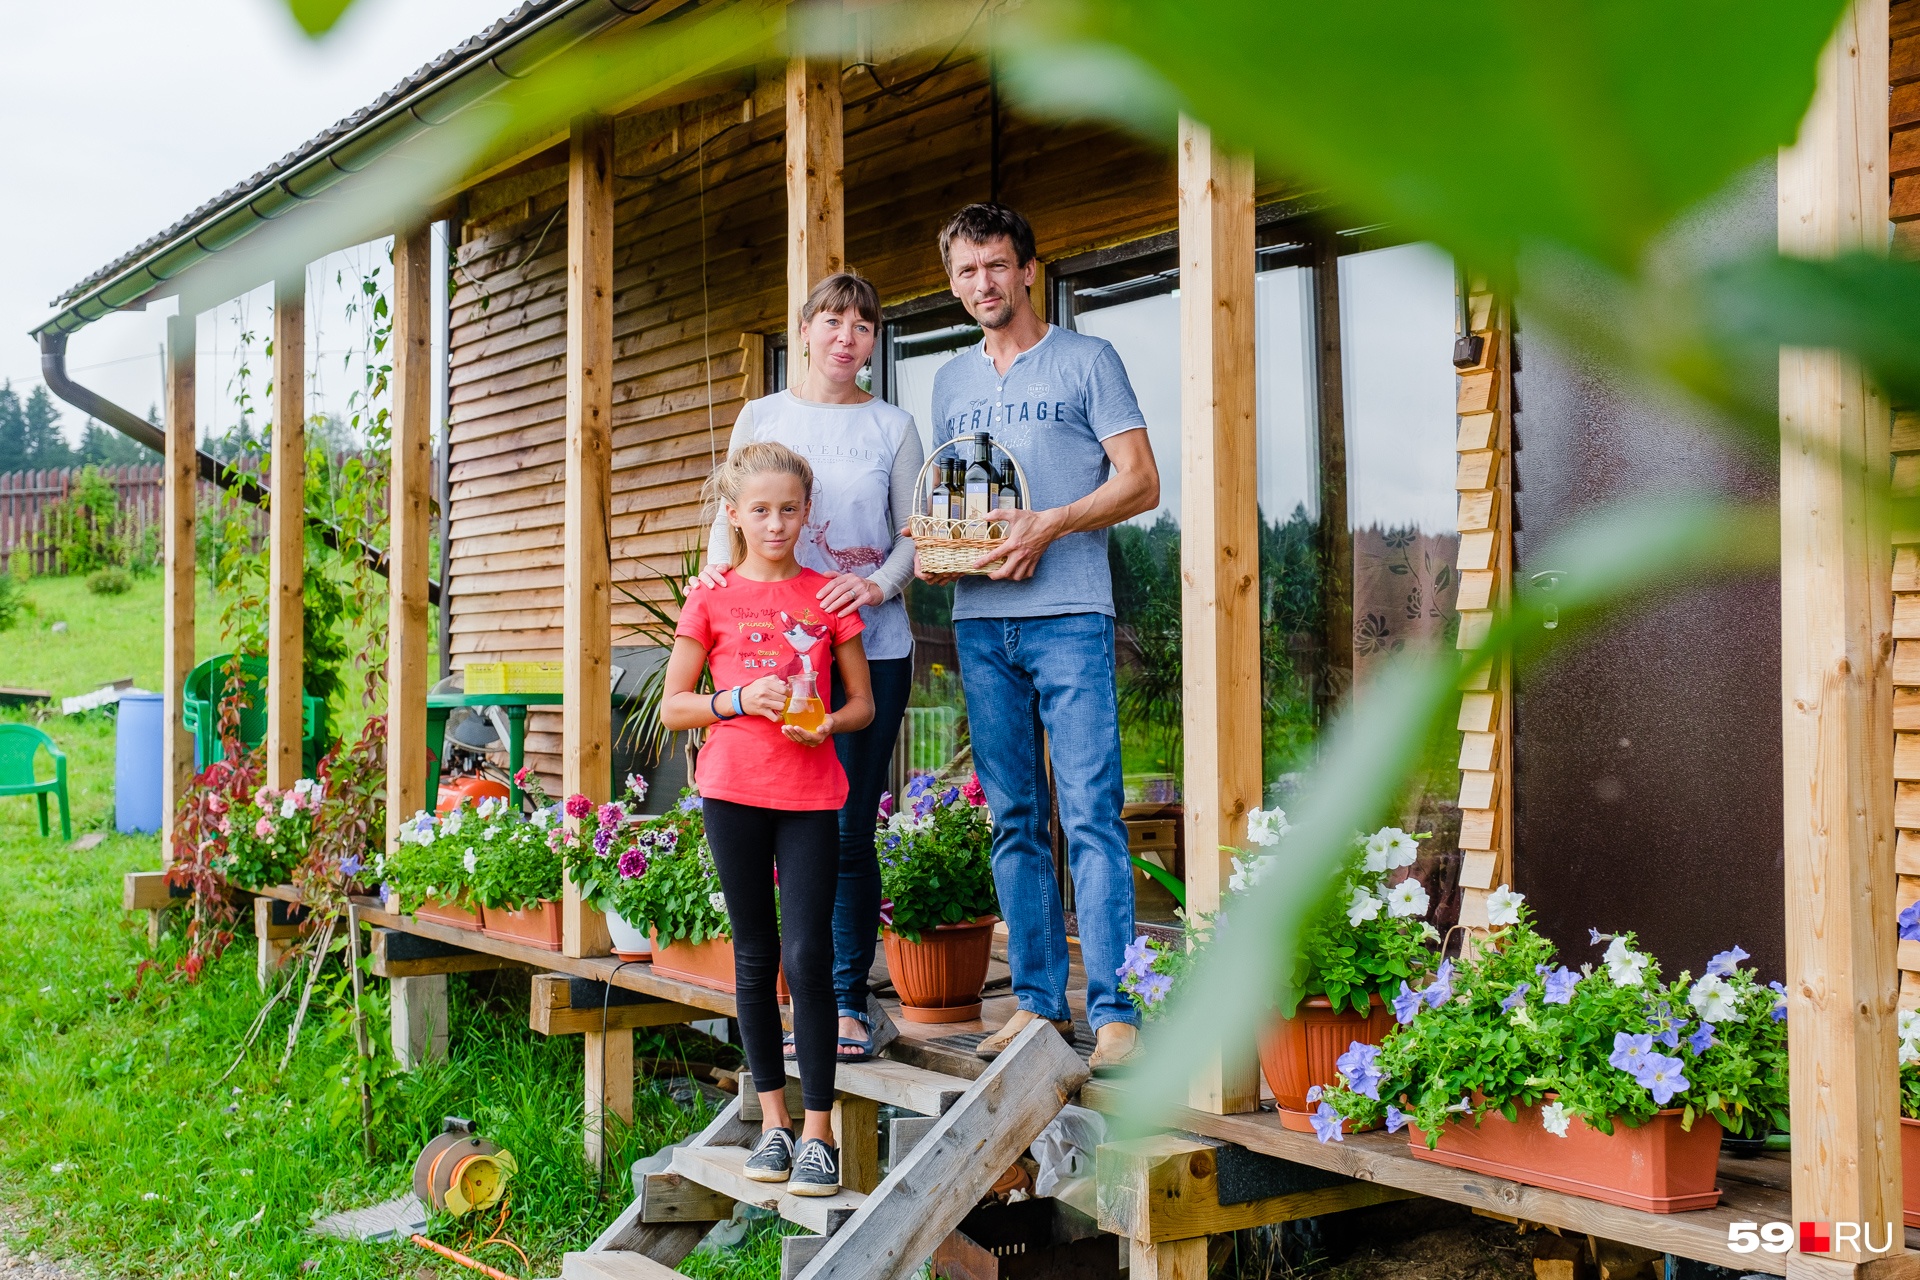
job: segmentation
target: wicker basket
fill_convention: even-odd
[[[922,571],[937,575],[985,575],[991,572],[991,565],[977,565],[982,555],[999,549],[1010,530],[1006,520],[989,518],[957,520],[914,513],[909,522],[909,536],[914,540]],[[926,460],[915,486],[916,500],[926,492],[930,471],[944,452],[957,447],[977,440],[975,434],[959,435],[935,448]],[[1024,495],[1032,495],[1028,476],[1018,458],[1002,444],[1001,451],[1012,462]]]

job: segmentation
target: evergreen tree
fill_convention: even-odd
[[[84,465],[113,466],[150,465],[160,460],[160,455],[117,430],[104,427],[89,417],[83,429],[77,460]],[[151,410],[148,419],[156,428],[160,426]]]
[[[12,388],[10,381],[0,382],[0,474],[26,469],[26,432],[25,419],[19,396]]]
[[[55,469],[74,466],[74,453],[62,429],[54,401],[44,385],[35,387],[25,405],[24,416],[25,455],[24,466],[33,469]]]

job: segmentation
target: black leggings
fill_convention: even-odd
[[[756,1092],[781,1091],[786,1082],[776,984],[782,966],[792,996],[794,1037],[805,1109],[827,1111],[834,1104],[837,1027],[833,975],[833,919],[839,864],[838,810],[781,811],[706,797],[703,804],[706,831],[726,899],[736,958],[737,1017]],[[778,873],[779,911],[775,910],[775,868]]]

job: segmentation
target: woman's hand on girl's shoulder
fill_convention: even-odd
[[[688,590],[704,587],[717,589],[726,585],[727,573],[731,566],[726,564],[710,563],[694,578],[688,582]]]
[[[869,579],[850,572],[844,572],[833,576],[817,594],[817,598],[825,610],[840,616],[849,616],[863,606],[876,606],[883,602],[884,596],[883,590]]]

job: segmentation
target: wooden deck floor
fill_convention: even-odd
[[[1616,1207],[1590,1199],[1458,1170],[1414,1158],[1405,1139],[1379,1132],[1350,1135],[1343,1143],[1321,1144],[1314,1136],[1285,1130],[1272,1110],[1225,1117],[1178,1107],[1159,1121],[1165,1126],[1241,1145],[1252,1151],[1507,1216],[1628,1243],[1750,1273],[1786,1274],[1785,1254],[1736,1254],[1727,1248],[1728,1226],[1734,1222],[1793,1222],[1788,1161],[1776,1153],[1757,1159],[1721,1159],[1722,1203],[1710,1209],[1663,1215]],[[581,959],[391,913],[371,898],[355,900],[365,922],[521,962],[537,969],[587,978],[730,1017],[735,1013],[733,995],[655,974],[650,964],[618,961],[610,957]],[[986,1066],[971,1053],[975,1043],[1010,1017],[1017,1004],[1007,987],[1004,954],[997,947],[980,1020],[945,1024],[912,1023],[899,1018],[897,998],[885,1001],[903,1033],[887,1055],[925,1068],[970,1080]],[[1096,1081],[1081,1091],[1082,1104],[1115,1116],[1136,1109],[1122,1087]],[[1085,1020],[1082,977],[1076,948],[1071,983],[1077,1050],[1085,1057],[1094,1042]],[[299,898],[290,886],[266,894],[290,902]],[[1907,1229],[1907,1247],[1920,1251],[1920,1229]],[[884,981],[884,956],[876,962],[875,979]]]

